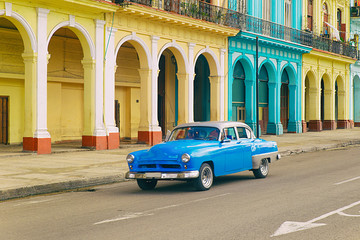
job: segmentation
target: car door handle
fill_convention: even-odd
[[[239,141],[235,144],[240,144],[242,142],[240,141]]]

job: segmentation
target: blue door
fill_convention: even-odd
[[[225,151],[225,170],[227,173],[236,172],[240,171],[243,167],[243,163],[242,160],[243,156],[243,152],[242,150],[243,146],[237,137],[236,131],[234,127],[230,127],[232,128],[228,128],[224,129],[225,137],[231,140],[229,141],[231,142],[226,142],[222,143],[222,147]]]

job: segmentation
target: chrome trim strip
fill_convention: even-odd
[[[154,172],[136,173],[138,172],[127,172],[125,176],[126,179],[156,179],[160,180],[172,179],[188,179],[197,178],[199,175],[199,171],[195,170],[197,171],[190,171],[174,173]]]

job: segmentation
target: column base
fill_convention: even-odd
[[[302,132],[305,133],[308,131],[307,128],[307,122],[304,120],[302,120]]]
[[[288,133],[301,133],[302,131],[302,122],[300,121],[296,121],[298,122],[289,122],[288,125]]]
[[[23,149],[24,151],[28,151],[37,152],[37,154],[50,154],[51,152],[51,138],[40,138],[24,137],[23,140]]]
[[[108,136],[82,136],[82,146],[85,147],[95,148],[97,150],[104,150],[108,148],[107,137]]]
[[[348,120],[339,120],[338,119],[337,124],[338,129],[346,129],[350,128],[350,121]]]
[[[278,135],[282,135],[283,133],[283,127],[281,123],[268,123],[267,128],[267,134]]]
[[[107,149],[115,149],[119,148],[120,142],[119,135],[118,131],[117,133],[109,133],[109,135],[107,137]]]
[[[148,144],[152,146],[162,142],[162,132],[160,131],[138,131],[138,142],[140,142]]]
[[[322,121],[318,120],[310,120],[309,123],[309,131],[315,131],[319,132],[323,130],[322,125]]]
[[[324,120],[323,123],[323,130],[335,130],[337,128],[337,124],[335,120]]]
[[[349,120],[350,126],[350,128],[354,128],[354,121],[353,120]]]

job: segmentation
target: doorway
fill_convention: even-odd
[[[8,101],[9,101],[8,97],[2,96],[0,96],[0,144],[8,144],[8,111],[9,113],[8,105]]]

